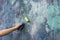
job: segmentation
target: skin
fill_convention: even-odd
[[[14,27],[8,29],[2,30],[0,30],[0,37],[4,36],[16,30],[18,30],[16,29],[23,27],[21,25],[23,24],[20,23],[18,24]]]

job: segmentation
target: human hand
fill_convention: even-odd
[[[17,24],[16,27],[18,30],[22,30],[24,27],[26,23],[24,22]]]

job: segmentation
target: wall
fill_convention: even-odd
[[[60,20],[59,22],[60,18],[60,0],[0,0],[0,30],[7,29],[16,25],[20,22],[23,22],[24,21],[24,17],[28,17],[30,20],[30,24],[26,24],[25,29],[24,27],[23,31],[19,30],[17,30],[5,36],[1,37],[0,36],[0,40],[60,40],[59,36],[60,38]]]

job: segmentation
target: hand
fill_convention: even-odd
[[[21,22],[23,23],[19,23],[17,26],[16,24],[16,27],[19,31],[21,28],[21,31],[24,27],[26,23],[25,22]]]
[[[22,23],[20,23],[15,26],[16,29],[20,29],[22,27]]]

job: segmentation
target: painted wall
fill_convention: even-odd
[[[2,30],[7,29],[16,25],[20,22],[23,22],[24,21],[24,17],[28,17],[30,20],[30,24],[27,24],[23,30],[24,31],[17,30],[5,36],[1,37],[0,36],[0,40],[60,40],[59,36],[60,38],[60,0],[0,0],[0,30]]]

